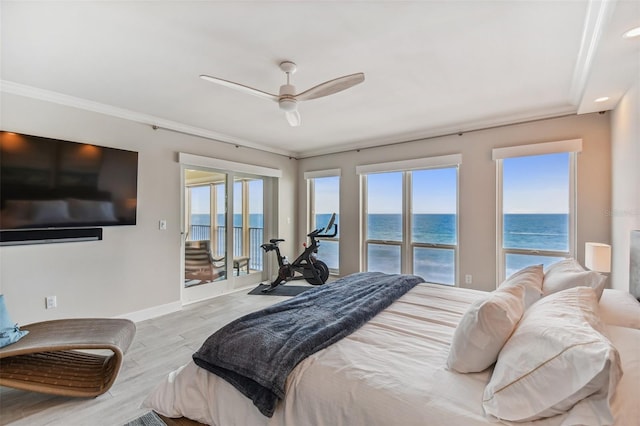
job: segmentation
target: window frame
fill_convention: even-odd
[[[370,244],[400,246],[400,264],[401,272],[411,274],[414,270],[414,258],[415,248],[420,248],[454,250],[454,279],[452,284],[436,283],[443,285],[459,287],[459,223],[460,211],[459,207],[460,189],[460,168],[462,161],[462,154],[451,154],[442,156],[429,157],[400,161],[356,166],[356,173],[360,175],[361,204],[360,209],[361,237],[360,270],[365,272],[368,268],[368,250]],[[455,167],[456,173],[456,245],[448,244],[413,242],[412,234],[413,216],[413,202],[412,198],[413,188],[412,172]],[[368,174],[391,173],[393,172],[402,172],[402,236],[401,241],[392,241],[368,239]]]
[[[577,156],[582,151],[582,139],[577,139],[569,140],[522,145],[493,149],[492,157],[496,164],[496,227],[497,233],[496,238],[497,244],[496,269],[498,278],[496,286],[506,279],[506,259],[509,254],[567,258],[576,257],[577,243]],[[569,181],[568,202],[569,208],[568,233],[568,251],[504,248],[504,218],[503,207],[504,172],[503,160],[511,158],[554,154],[569,153]]]
[[[307,183],[307,230],[316,229],[317,225],[316,222],[315,195],[315,179],[319,178],[336,177],[338,178],[338,207],[340,210],[341,176],[341,169],[325,169],[327,170],[308,171],[304,173],[304,178]],[[340,240],[339,233],[336,237],[326,238],[319,238],[319,240],[334,242],[338,245],[338,268],[329,268],[330,275],[339,275],[340,271]],[[341,215],[338,210],[337,215]]]
[[[405,172],[407,175],[407,187],[406,191],[408,212],[407,218],[406,231],[409,238],[408,243],[409,244],[406,263],[410,264],[410,268],[406,269],[414,273],[413,265],[415,260],[414,254],[416,248],[452,250],[454,255],[454,279],[453,284],[435,283],[440,284],[458,287],[459,283],[459,231],[460,211],[459,207],[460,193],[460,165],[452,166],[433,167],[426,169],[421,169]],[[446,169],[449,168],[455,168],[456,180],[455,233],[455,238],[456,244],[414,242],[412,233],[413,227],[413,171],[419,171],[441,169]]]
[[[225,184],[225,193],[227,210],[225,239],[226,250],[233,246],[233,235],[229,230],[233,228],[233,216],[228,214],[229,206],[233,204],[233,176],[246,175],[263,179],[263,209],[264,213],[263,234],[265,240],[278,237],[277,201],[278,197],[278,180],[283,177],[283,172],[279,169],[236,162],[198,155],[178,152],[178,162],[180,166],[180,207],[181,253],[180,296],[181,304],[187,304],[244,288],[274,276],[277,272],[277,264],[274,258],[263,257],[262,271],[238,276],[233,275],[232,262],[227,262],[227,279],[217,282],[215,286],[207,285],[184,286],[184,249],[187,237],[186,220],[187,210],[185,170],[190,169],[222,173],[227,176]]]

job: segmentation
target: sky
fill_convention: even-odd
[[[522,213],[559,213],[568,214],[569,208],[569,153],[543,155],[511,158],[503,160],[503,212],[507,214]]]
[[[569,203],[568,185],[569,175],[569,153],[543,155],[503,159],[503,210],[504,214],[523,213],[568,213]],[[456,212],[456,192],[457,170],[453,167],[446,168],[412,171],[412,208],[414,214],[452,214]],[[402,172],[368,174],[368,213],[373,214],[400,214],[402,210]],[[340,177],[315,178],[316,214],[339,213],[339,192]],[[262,214],[263,194],[263,180],[255,180],[250,183],[250,214]],[[204,188],[192,188],[192,208],[194,213],[209,213],[208,189]],[[235,196],[234,212],[241,213],[241,197]],[[222,210],[224,203],[222,187],[218,199],[218,208]],[[240,190],[240,185],[237,181],[234,186],[237,195]]]
[[[209,212],[210,207],[209,186],[199,186],[197,187],[191,187],[191,206],[192,213],[197,214],[203,214]]]
[[[454,214],[456,210],[456,192],[457,170],[454,166],[449,168],[432,169],[412,172],[412,210],[414,214]],[[368,193],[368,214],[402,214],[402,172],[397,172],[370,174],[367,177]]]
[[[315,210],[316,214],[327,214],[334,213],[339,214],[339,191],[340,177],[336,176],[331,177],[315,178],[314,182],[315,194]]]
[[[210,206],[209,185],[191,187],[191,205],[193,214],[209,214]],[[249,214],[259,214],[263,213],[263,180],[259,179],[249,181]],[[234,200],[234,212],[240,214],[242,212],[241,182],[234,182],[234,188],[235,195]],[[216,185],[217,194],[216,199],[218,212],[224,212],[225,195],[224,185]]]
[[[569,152],[543,155],[511,158],[503,160],[503,213],[508,214],[524,213],[535,214],[548,213],[567,214],[569,207]],[[414,214],[452,214],[456,212],[456,169],[451,167],[411,172],[413,183],[412,206]],[[368,174],[368,205],[370,214],[400,214],[402,210],[402,172]]]

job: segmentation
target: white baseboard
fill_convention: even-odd
[[[142,321],[154,318],[160,316],[179,311],[182,309],[182,303],[179,301],[175,301],[167,304],[156,306],[138,311],[116,316],[118,318],[128,319],[136,323]]]
[[[142,321],[179,311],[184,306],[200,302],[231,293],[251,290],[259,284],[252,283],[233,289],[230,291],[217,294],[195,300],[185,301],[183,305],[182,301],[177,301],[162,305],[156,306],[138,311],[117,316],[114,318],[119,318],[128,319],[136,323]]]

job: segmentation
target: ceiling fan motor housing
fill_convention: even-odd
[[[281,110],[288,111],[293,111],[297,109],[297,102],[295,96],[296,91],[295,86],[289,84],[285,84],[280,87],[278,104]]]

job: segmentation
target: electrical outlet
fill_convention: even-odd
[[[465,284],[472,284],[473,281],[472,276],[471,274],[466,274],[465,277]]]
[[[57,307],[57,297],[55,296],[47,296],[45,299],[46,309],[52,309]]]

